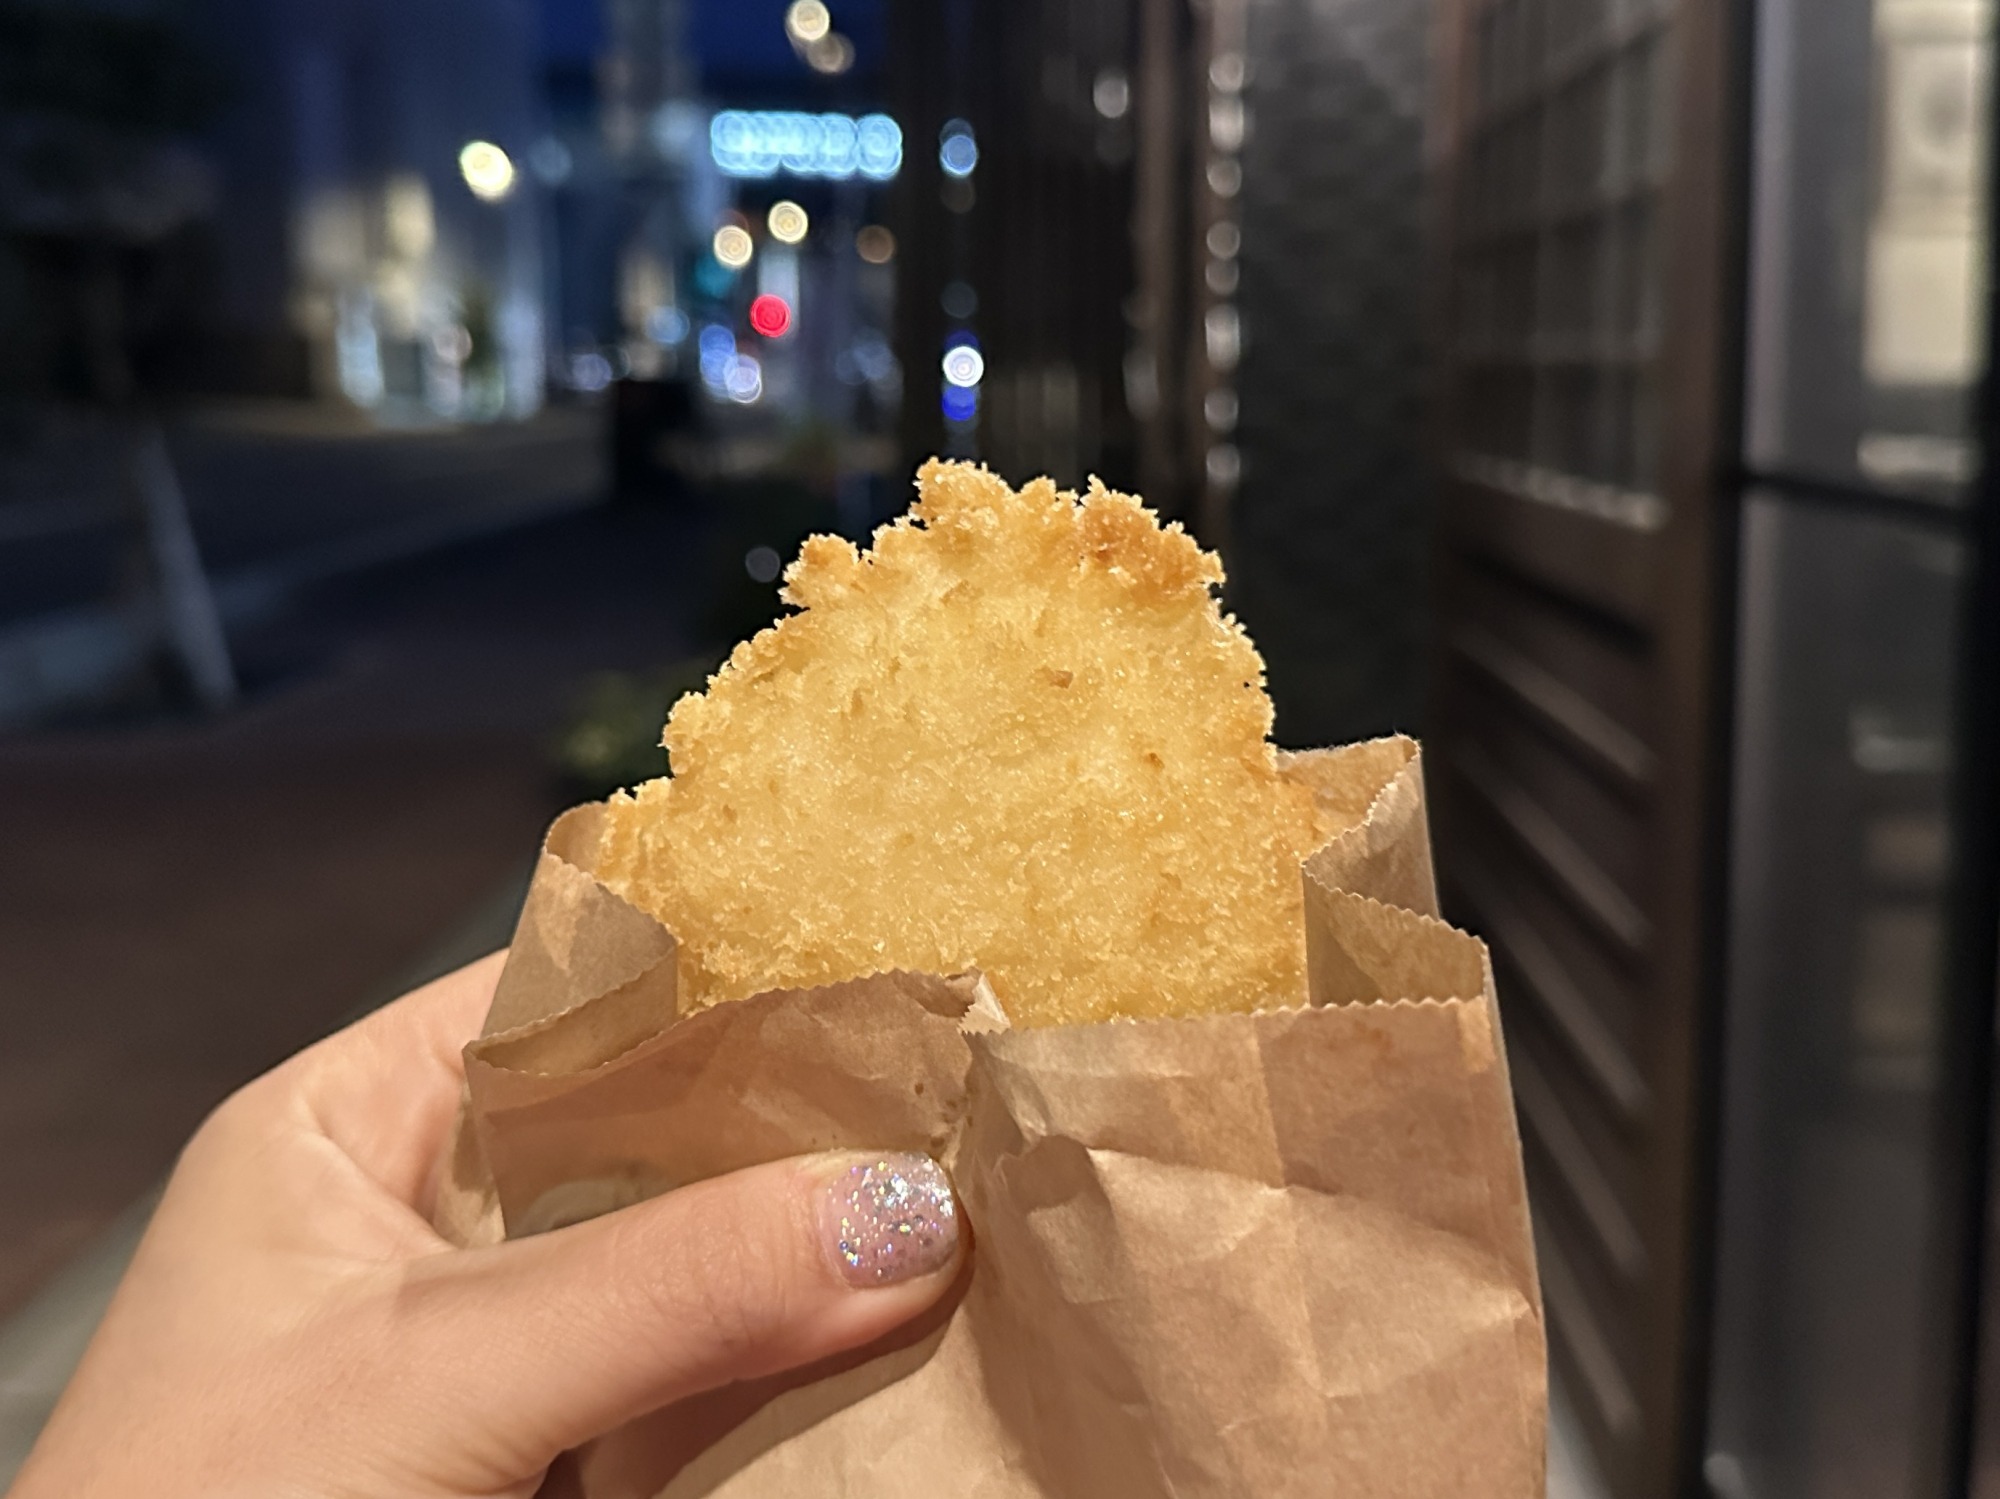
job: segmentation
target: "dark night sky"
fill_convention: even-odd
[[[709,86],[785,85],[810,81],[810,71],[793,51],[783,32],[783,16],[788,0],[692,0],[689,39]],[[589,64],[604,46],[603,0],[540,0],[542,42],[547,60],[557,64]],[[882,0],[829,0],[835,26],[857,45],[856,73],[866,76],[878,69],[884,44]]]

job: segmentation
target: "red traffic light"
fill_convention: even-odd
[[[748,314],[750,324],[756,332],[768,338],[781,338],[789,329],[792,322],[792,309],[783,298],[772,294],[764,294],[756,297],[751,303]]]

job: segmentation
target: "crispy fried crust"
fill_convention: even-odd
[[[1306,789],[1278,776],[1260,660],[1242,629],[1216,609],[1217,560],[1131,499],[1094,485],[1081,500],[1040,479],[1017,493],[982,468],[934,461],[922,468],[914,511],[878,532],[867,554],[836,537],[812,538],[786,575],[786,598],[802,610],[740,645],[703,693],[678,702],[665,732],[673,774],[612,801],[600,859],[603,878],[681,937],[683,995],[700,1004],[897,968],[937,972],[982,968],[1017,1025],[1247,1009],[1305,997],[1300,861],[1330,834]]]

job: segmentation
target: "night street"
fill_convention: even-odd
[[[9,1036],[0,1053],[0,1129],[18,1146],[0,1158],[0,1312],[16,1303],[160,1176],[200,1117],[227,1092],[350,1013],[528,865],[545,821],[575,794],[554,772],[553,740],[592,672],[651,667],[688,651],[688,531],[654,512],[592,509],[389,570],[314,589],[268,626],[233,642],[252,694],[241,710],[212,723],[189,714],[132,720],[114,715],[0,741],[0,816],[10,855],[0,866],[0,949],[8,954]]]
[[[0,0],[0,1499],[289,1493],[1288,1495],[1439,1499],[2000,1499],[2000,306],[1995,0]],[[237,1091],[347,1022],[512,940],[516,951]],[[649,781],[636,795],[535,857],[555,813]]]

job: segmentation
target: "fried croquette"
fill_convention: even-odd
[[[1218,610],[1219,561],[1133,499],[1093,485],[1080,499],[1041,479],[1018,491],[976,466],[932,461],[919,472],[919,502],[861,552],[839,537],[812,537],[786,573],[784,598],[798,610],[738,647],[702,693],[680,699],[664,731],[672,773],[610,803],[597,865],[605,883],[677,934],[684,1007],[889,971],[982,971],[1017,1026],[1234,1011],[1305,1001],[1301,861],[1335,831],[1307,789],[1279,772],[1261,660],[1242,628]]]

